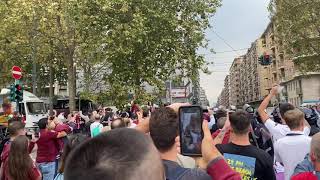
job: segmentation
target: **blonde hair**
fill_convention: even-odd
[[[284,115],[283,119],[284,119],[286,123],[289,127],[291,129],[295,129],[300,127],[304,120],[304,113],[300,110],[296,108],[295,109],[287,111]]]

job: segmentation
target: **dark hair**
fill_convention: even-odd
[[[14,121],[10,123],[9,122],[8,128],[8,132],[10,135],[11,136],[17,135],[17,134],[19,130],[23,130],[25,128],[25,124],[23,122],[19,121]]]
[[[14,140],[11,145],[8,161],[8,167],[9,173],[13,180],[15,180],[30,179],[29,174],[31,168],[33,168],[33,162],[29,154],[28,149],[28,138],[25,136],[19,136],[14,139]]]
[[[162,164],[160,157],[151,140],[144,134],[136,130],[127,128],[120,128],[109,131],[89,140],[77,147],[72,151],[67,159],[64,175],[64,180],[100,180],[103,176],[103,179],[128,180],[136,179],[143,180],[150,180],[148,179],[157,180],[164,179],[164,173]]]
[[[178,116],[176,112],[172,109],[168,107],[162,107],[153,112],[150,118],[150,135],[155,145],[160,152],[164,152],[168,150],[174,145],[175,141],[175,139],[178,135],[179,128],[178,123]]]
[[[39,120],[37,124],[38,124],[40,130],[41,129],[46,129],[46,128],[48,124],[48,118],[43,118]]]
[[[230,124],[232,128],[234,133],[238,135],[243,135],[249,132],[249,128],[251,123],[251,120],[248,113],[245,111],[241,110],[237,110],[237,111],[231,114],[230,113],[229,121],[230,119]]]
[[[280,103],[279,106],[279,112],[282,118],[283,118],[285,113],[290,110],[294,110],[295,108],[292,104],[288,103]]]
[[[222,117],[227,117],[227,111],[220,109],[216,111],[215,115],[215,119],[220,119]]]
[[[218,119],[217,122],[218,122],[217,125],[218,128],[221,129],[223,128],[227,119],[227,117],[222,117]]]
[[[79,145],[89,139],[86,135],[81,134],[77,134],[72,136],[68,139],[67,145],[66,143],[63,150],[62,159],[61,157],[61,162],[59,170],[59,173],[63,173],[64,172],[66,160],[71,151],[72,150]]]
[[[126,124],[122,118],[118,118],[114,120],[111,122],[111,129],[122,128],[126,127]]]
[[[120,115],[121,118],[128,118],[128,116],[129,116],[127,112],[121,112]]]

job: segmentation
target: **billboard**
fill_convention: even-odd
[[[171,97],[174,98],[186,98],[187,93],[186,92],[186,88],[184,87],[180,87],[182,88],[177,88],[171,89]]]

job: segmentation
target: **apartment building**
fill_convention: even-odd
[[[201,86],[200,89],[200,94],[199,99],[201,107],[202,106],[210,106],[207,96],[205,91]]]
[[[293,61],[285,51],[283,45],[283,41],[277,37],[276,25],[271,21],[261,36],[261,37],[252,43],[246,54],[234,60],[229,71],[230,75],[225,81],[225,85],[219,99],[220,104],[229,107],[233,105],[239,108],[246,103],[256,106],[260,104],[264,97],[269,94],[273,84],[279,84],[285,87],[278,97],[272,99],[271,103],[275,105],[279,102],[282,101],[290,102],[296,106],[299,106],[304,103],[316,102],[320,102],[320,72],[307,72],[301,73],[295,65]],[[258,61],[259,57],[269,55],[273,62],[269,65],[260,65]],[[303,57],[294,57],[297,58],[305,58]]]
[[[223,107],[227,108],[229,107],[228,102],[229,104],[229,96],[228,98],[227,93],[225,88],[223,88],[219,97],[218,96],[218,100],[217,105],[220,106],[225,106]]]
[[[252,43],[251,47],[248,51],[244,56],[243,61],[241,64],[240,72],[240,80],[242,85],[240,87],[240,92],[241,105],[247,103],[254,102],[258,100],[259,100],[259,89],[258,91],[259,85],[258,79],[257,64],[257,59],[258,57],[256,51],[256,42]]]
[[[225,79],[224,80],[224,87],[218,98],[218,103],[217,101],[218,106],[223,106],[227,108],[229,108],[231,104],[230,103],[230,75],[227,75]]]
[[[272,67],[270,66],[263,66],[258,63],[257,68],[258,77],[259,85],[260,100],[264,99],[264,97],[268,95],[272,87]],[[263,56],[266,54],[268,54],[269,50],[268,52],[267,50],[265,38],[260,38],[256,40],[256,50],[258,57]]]
[[[230,96],[230,107],[231,105],[236,106],[240,106],[242,105],[241,92],[242,91],[241,86],[243,82],[242,83],[240,77],[241,73],[242,63],[245,57],[244,56],[240,56],[240,57],[234,59],[229,71],[230,75],[230,92],[229,90]]]
[[[300,72],[296,66],[295,66],[293,61],[284,50],[282,40],[277,38],[277,33],[276,26],[272,20],[261,37],[262,45],[265,54],[269,54],[272,58],[272,64],[266,68],[271,74],[270,78],[267,89],[271,88],[272,84],[279,84],[284,86],[284,90],[280,95],[277,100],[273,100],[273,104],[279,101],[286,101],[298,106],[304,103],[316,101],[320,101],[320,72]]]
[[[224,80],[224,90],[225,88],[224,97],[224,101],[225,107],[228,107],[226,108],[230,107],[230,74],[229,76],[228,74]]]

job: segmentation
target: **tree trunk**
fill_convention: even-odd
[[[32,56],[31,54],[32,62],[32,90],[33,94],[37,95],[37,91],[39,92],[40,87],[38,87],[37,69],[37,41],[36,43],[37,37],[36,39],[37,34],[38,22],[37,16],[34,16],[33,19],[32,29],[31,36],[31,42]]]
[[[76,109],[75,104],[76,89],[75,82],[76,78],[75,77],[74,66],[73,53],[69,53],[71,52],[69,50],[66,54],[65,59],[67,63],[68,71],[68,80],[69,98],[69,109],[71,114]]]
[[[84,91],[88,93],[90,92],[90,83],[91,85],[90,78],[92,82],[92,80],[90,76],[92,75],[90,70],[90,66],[87,64],[86,64],[84,72],[84,79],[85,83],[84,87],[85,85]]]
[[[53,80],[54,82],[53,77],[53,71],[52,62],[49,67],[49,111],[50,109],[49,114],[51,116],[53,116],[54,112],[53,114],[53,94],[54,96],[53,89],[53,82],[54,84]]]

